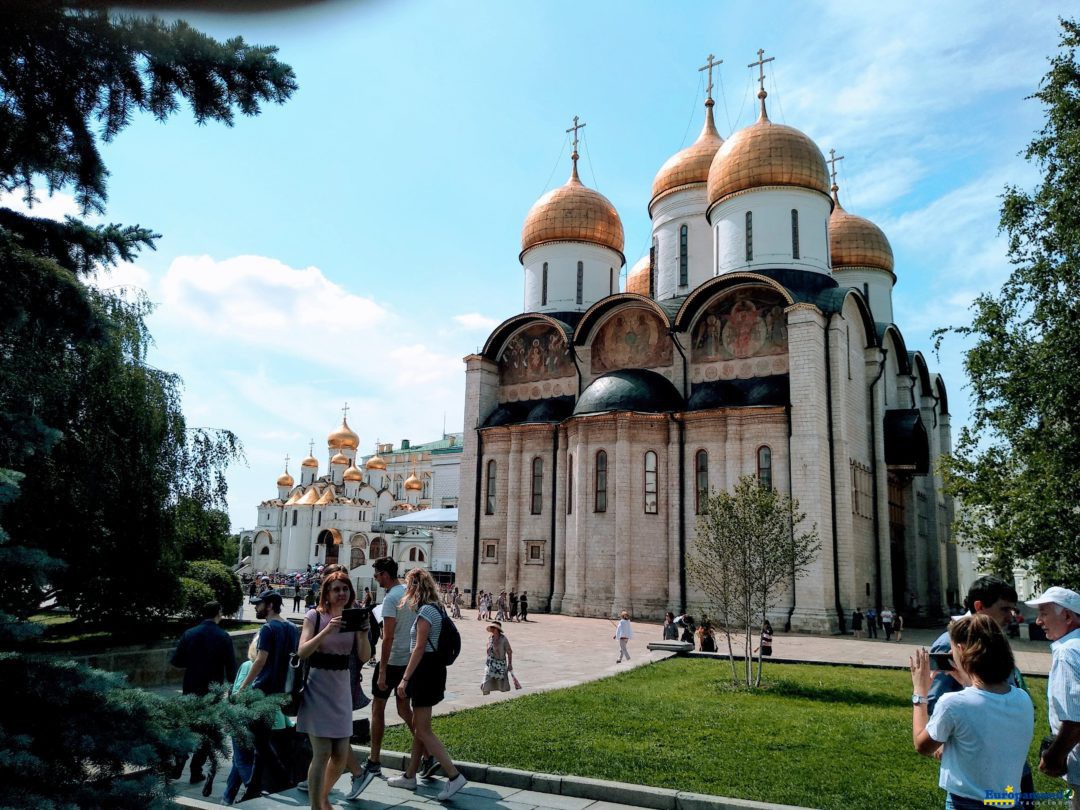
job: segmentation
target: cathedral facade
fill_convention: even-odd
[[[570,180],[537,200],[525,219],[519,259],[524,271],[525,310],[494,328],[480,353],[468,356],[457,562],[457,582],[464,590],[528,590],[531,605],[571,615],[661,617],[666,610],[711,611],[707,600],[686,577],[700,506],[709,490],[729,489],[747,473],[797,499],[823,545],[811,571],[784,594],[773,620],[797,630],[836,632],[855,607],[894,606],[910,615],[942,616],[957,595],[956,548],[950,537],[952,507],[933,468],[937,455],[950,450],[950,422],[945,385],[918,351],[910,351],[893,319],[891,293],[896,280],[892,249],[878,226],[841,208],[834,169],[804,133],[769,120],[762,77],[757,122],[723,140],[714,126],[711,92],[706,95],[704,127],[697,141],[668,160],[655,177],[648,207],[653,227],[652,249],[629,273],[624,293],[617,286],[624,260],[622,223],[611,202],[579,180],[576,127]]]

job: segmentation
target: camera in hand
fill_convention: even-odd
[[[932,652],[929,656],[931,670],[951,671],[955,668],[951,657],[951,652],[936,653]]]
[[[349,608],[342,611],[341,632],[346,632],[367,631],[369,624],[370,609],[359,607],[357,608]]]

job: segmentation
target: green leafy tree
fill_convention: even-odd
[[[711,491],[699,517],[695,540],[695,554],[688,559],[687,568],[691,580],[710,598],[725,633],[733,685],[740,682],[735,660],[733,633],[742,633],[743,681],[747,686],[759,687],[762,673],[762,655],[752,656],[754,628],[760,628],[786,588],[805,575],[822,547],[815,527],[804,531],[801,527],[805,519],[797,500],[761,485],[754,475],[740,477],[733,492]]]
[[[1080,140],[1080,65],[1077,61],[1080,29],[1075,21],[1061,20],[1061,48],[1033,97],[1046,108],[1045,124],[1023,154],[1042,172],[1042,181],[1031,192],[1010,186],[1004,192],[1000,225],[1007,236],[1011,273],[999,291],[980,295],[973,304],[971,324],[940,331],[954,333],[973,341],[963,361],[972,392],[973,408],[971,424],[960,431],[955,450],[942,464],[947,491],[961,501],[955,533],[985,552],[993,569],[1010,579],[1015,565],[1028,565],[1043,583],[1080,587],[1080,545],[1077,541],[1080,497],[1080,377],[1075,370],[1080,351]]]
[[[195,498],[185,495],[180,497],[174,511],[176,526],[176,532],[181,558],[187,561],[202,560],[216,560],[224,562],[226,546],[229,539],[230,521],[227,513],[221,509],[209,508]],[[236,562],[234,553],[232,562]]]
[[[239,578],[229,567],[217,560],[203,560],[188,563],[185,568],[185,576],[207,585],[213,593],[213,600],[219,602],[225,615],[230,615],[238,611],[243,601],[243,592]]]

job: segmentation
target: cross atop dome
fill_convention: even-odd
[[[343,422],[347,420],[347,414],[350,409],[348,402],[346,401],[342,409],[343,415]]]
[[[573,119],[573,126],[565,131],[568,133],[573,133],[572,165],[572,179],[578,179],[577,162],[579,158],[578,147],[578,131],[586,126],[585,122],[579,123],[579,116],[575,115]]]
[[[699,72],[707,71],[706,106],[713,106],[712,92],[713,86],[713,68],[718,66],[723,63],[723,59],[715,60],[714,54],[709,54],[707,58],[707,64],[699,68]]]
[[[844,159],[844,156],[837,157],[835,153],[835,149],[830,149],[829,152],[830,157],[825,161],[830,165],[831,191],[835,199],[837,198],[838,186],[836,180],[837,174],[836,163]]]
[[[284,460],[285,466],[285,471],[287,474],[288,470],[288,467],[290,459],[289,455],[287,453]]]
[[[758,79],[759,85],[759,90],[757,96],[761,102],[761,116],[767,118],[765,104],[765,100],[767,93],[764,88],[764,78],[765,80],[764,65],[767,63],[775,60],[775,57],[764,58],[764,49],[757,49],[758,61],[748,64],[748,67],[759,67],[759,75]]]

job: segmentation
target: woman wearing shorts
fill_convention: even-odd
[[[417,615],[410,632],[410,656],[401,681],[397,688],[398,697],[410,699],[413,715],[413,741],[410,761],[404,774],[387,780],[389,786],[413,790],[417,789],[416,775],[424,749],[437,759],[448,778],[437,798],[446,802],[466,784],[466,778],[458,771],[441,741],[434,733],[431,726],[432,708],[443,700],[446,681],[446,667],[437,652],[439,637],[445,616],[439,605],[439,594],[433,579],[425,569],[413,568],[405,577],[406,592],[401,604],[409,606]]]

